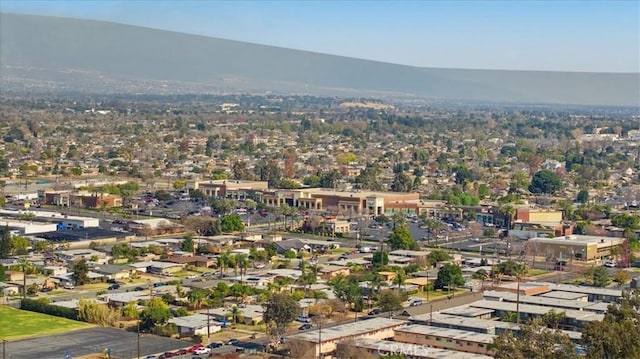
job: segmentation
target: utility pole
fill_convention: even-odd
[[[2,339],[2,358],[5,359],[6,359],[6,344],[7,340]]]
[[[207,305],[207,344],[209,344],[210,340],[210,320],[209,309],[209,305]]]
[[[140,320],[138,320],[137,325],[137,358],[140,359]]]

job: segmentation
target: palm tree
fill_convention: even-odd
[[[516,278],[517,282],[517,292],[516,307],[517,323],[519,323],[520,318],[519,314],[520,284],[521,280],[527,275],[528,269],[526,265],[522,263],[518,263],[512,260],[508,260],[499,264],[497,272],[503,275],[508,275]]]
[[[207,296],[207,292],[205,290],[197,288],[193,288],[187,295],[187,299],[189,302],[191,307],[197,309],[199,309],[203,304],[206,300]]]
[[[516,213],[516,209],[510,204],[506,203],[508,204],[501,205],[499,208],[499,212],[503,214],[506,220],[505,226],[507,230],[510,230],[511,224],[513,217]]]
[[[237,324],[239,320],[241,320],[243,317],[243,311],[237,306],[235,305],[231,307],[229,314],[231,315],[233,324]]]
[[[218,256],[218,263],[220,270],[220,277],[222,277],[224,272],[230,261],[230,255],[229,251],[227,251]]]
[[[556,331],[561,323],[566,319],[566,313],[564,312],[556,312],[555,309],[551,309],[550,311],[542,315],[542,319],[545,324],[552,327]]]
[[[236,255],[236,264],[240,267],[240,271],[241,279],[242,281],[243,271],[245,276],[246,274],[246,269],[248,268],[249,264],[249,259],[247,255],[243,253]]]
[[[501,321],[506,322],[515,323],[519,321],[518,319],[518,315],[516,313],[512,312],[505,312],[501,317]]]
[[[230,255],[229,258],[228,264],[229,266],[234,268],[234,275],[237,276],[238,276],[238,266],[237,255]]]
[[[489,278],[489,273],[484,269],[479,269],[479,270],[474,273],[473,273],[472,277],[477,280],[481,280],[481,291],[485,290],[484,289],[484,281]]]
[[[315,300],[316,305],[320,299],[327,299],[327,297],[328,297],[326,292],[318,290],[314,290],[312,293],[312,296]]]
[[[393,284],[396,284],[398,288],[398,291],[400,291],[401,286],[403,286],[407,276],[403,269],[398,269],[400,270],[396,271],[395,276],[393,279]]]

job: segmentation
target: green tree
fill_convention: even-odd
[[[484,283],[489,277],[489,273],[484,269],[480,269],[475,272],[472,274],[473,279],[480,280],[481,282],[481,291],[484,290]]]
[[[449,287],[449,288],[453,285],[460,287],[465,285],[465,281],[462,274],[462,268],[456,264],[452,263],[445,263],[438,272],[437,277],[435,284],[437,288]]]
[[[597,287],[605,287],[609,285],[611,281],[611,279],[607,271],[604,267],[595,267],[597,268],[593,269],[592,276],[593,285]]]
[[[382,266],[386,266],[389,262],[388,252],[386,251],[377,251],[373,253],[372,261],[372,265],[374,269],[378,269],[382,267]]]
[[[236,324],[243,319],[243,312],[237,305],[233,305],[235,306],[232,306],[229,312],[230,315],[232,319],[232,323],[235,324]]]
[[[142,311],[140,315],[141,323],[140,325],[142,330],[151,330],[156,326],[163,325],[170,319],[172,315],[169,307],[162,299],[158,298],[153,298],[148,302],[146,307]]]
[[[450,256],[445,250],[439,249],[435,249],[430,252],[427,256],[427,261],[431,267],[435,267],[437,263],[446,261],[450,260]]]
[[[583,204],[587,203],[589,199],[589,193],[587,190],[583,189],[579,191],[576,197],[576,201]]]
[[[0,282],[4,282],[6,279],[6,269],[4,265],[0,265]]]
[[[236,214],[232,214],[222,218],[220,222],[220,227],[223,232],[239,232],[244,231],[245,226],[240,217]]]
[[[614,277],[614,281],[616,282],[621,286],[622,286],[631,280],[631,278],[630,273],[623,269],[619,269],[615,274]]]
[[[625,294],[620,305],[613,304],[609,305],[608,309],[602,321],[598,321],[588,322],[582,330],[582,342],[587,351],[587,358],[609,359],[628,358],[640,358],[640,290],[636,289],[630,294]]]
[[[558,330],[549,329],[544,327],[541,319],[536,319],[520,326],[518,333],[514,334],[511,330],[507,330],[494,338],[493,343],[488,347],[492,352],[494,357],[498,359],[575,359],[579,358],[575,351],[575,347],[568,335]]]
[[[402,309],[402,298],[399,293],[392,290],[385,290],[380,293],[378,301],[378,305],[382,312],[390,312]]]
[[[299,303],[293,299],[291,295],[286,293],[272,293],[269,297],[266,303],[263,305],[264,309],[264,313],[263,317],[269,332],[272,335],[279,336],[285,333],[288,325],[290,323],[294,320],[300,311]]]
[[[71,276],[74,281],[75,285],[82,285],[87,284],[89,280],[88,276],[89,268],[87,261],[85,259],[81,259],[74,262],[72,266],[72,276]]]
[[[387,243],[392,250],[402,249],[415,250],[419,250],[420,248],[416,241],[412,238],[412,234],[409,230],[407,225],[398,225],[392,232],[389,236]]]
[[[185,252],[193,253],[195,252],[195,248],[194,243],[192,236],[187,235],[184,239],[181,244],[181,250]]]
[[[555,173],[549,170],[541,170],[535,173],[528,188],[531,193],[536,194],[553,194],[559,190],[562,186],[562,181],[559,176]]]
[[[0,259],[4,259],[8,258],[11,254],[12,250],[11,235],[9,228],[5,225],[4,229],[2,231],[0,239]]]

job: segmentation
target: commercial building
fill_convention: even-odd
[[[268,190],[268,182],[264,181],[231,180],[230,180],[212,180],[208,181],[197,181],[188,184],[188,190],[200,190],[204,195],[216,198],[226,198],[241,199],[252,198],[256,192]]]
[[[380,340],[393,338],[395,329],[404,326],[407,322],[403,320],[392,319],[376,317],[371,319],[330,327],[323,329],[320,337],[317,330],[291,335],[287,338],[290,340],[298,340],[315,345],[315,357],[326,358],[333,358],[339,342],[350,339],[365,338]]]
[[[602,260],[611,255],[613,248],[618,248],[627,240],[623,238],[599,236],[577,235],[566,236],[550,238],[530,238],[528,242],[535,246],[537,253],[544,253],[547,255],[553,256],[561,260],[568,260],[573,259],[590,261],[593,260]]]
[[[265,191],[259,194],[260,201],[267,206],[278,207],[284,204],[297,208],[319,211],[330,211],[345,215],[370,215],[374,216],[396,212],[400,212],[408,214],[412,213],[417,214],[420,202],[418,193],[375,192],[371,191],[337,191],[332,189],[314,188],[296,190],[283,190]]]

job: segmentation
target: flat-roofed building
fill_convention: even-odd
[[[394,341],[413,344],[423,345],[432,347],[457,351],[467,353],[490,355],[491,353],[489,346],[493,341],[495,335],[486,334],[455,329],[450,329],[416,324],[412,324],[399,328],[395,330]]]
[[[565,309],[587,311],[604,314],[607,311],[608,303],[599,302],[597,303],[592,302],[552,298],[541,296],[518,295],[510,292],[500,291],[484,291],[483,295],[485,299],[498,301],[515,303],[518,299],[521,304],[529,304],[560,309]]]
[[[588,295],[588,301],[593,302],[619,303],[622,297],[622,289],[604,288],[566,284],[561,284],[541,282],[529,282],[535,284],[547,286],[550,290],[555,291],[578,293]]]
[[[538,295],[541,297],[551,298],[565,300],[571,300],[587,302],[589,301],[589,295],[584,293],[580,293],[554,290],[554,291],[549,292]]]
[[[554,309],[557,313],[564,313],[566,317],[560,327],[564,329],[573,330],[577,328],[581,328],[588,322],[595,321],[599,321],[603,319],[604,315],[593,312],[574,310],[570,310],[527,304],[520,304],[519,307],[521,321],[525,321],[531,319],[541,317]],[[473,307],[494,310],[495,317],[501,317],[508,313],[517,313],[517,303],[502,302],[487,300],[475,301],[469,305]]]
[[[333,209],[344,215],[355,214],[360,214],[378,216],[388,212],[386,206],[392,206],[400,212],[417,214],[416,203],[420,202],[418,193],[377,192],[371,191],[341,191],[323,188],[310,188],[298,190],[285,190],[265,191],[260,194],[260,200],[264,205],[280,207],[283,203],[293,207],[316,211]]]
[[[268,181],[229,180],[211,180],[209,181],[197,181],[189,185],[189,190],[199,190],[206,196],[217,198],[228,198],[241,199],[252,198],[257,191],[264,191],[268,189]]]
[[[463,317],[452,315],[439,313],[415,315],[409,318],[410,324],[417,324],[428,325],[436,327],[462,330],[467,331],[495,335],[499,335],[507,330],[517,333],[520,329],[519,325],[515,323],[493,320]],[[562,332],[568,335],[574,343],[579,343],[581,339],[581,333],[576,331],[571,331],[563,330]]]
[[[598,236],[576,235],[565,236],[550,238],[532,238],[527,241],[535,245],[538,253],[546,253],[561,260],[567,260],[573,258],[579,260],[601,260],[612,255],[612,249],[618,248],[625,242],[626,238]]]
[[[394,354],[398,354],[402,355],[407,359],[490,359],[494,357],[485,355],[431,347],[424,345],[405,343],[395,341],[360,338],[348,344],[351,346],[362,349],[375,356],[383,357]]]
[[[544,283],[528,282],[522,282],[519,284],[520,294],[523,295],[537,295],[545,293],[552,291],[549,286]],[[495,290],[500,291],[505,291],[514,293],[518,293],[518,282],[510,282],[508,283],[504,283],[498,286],[494,287]]]
[[[408,322],[401,320],[391,319],[377,317],[371,319],[345,324],[335,326],[322,329],[321,342],[319,342],[318,331],[311,331],[288,336],[288,340],[299,340],[310,343],[315,345],[315,353],[314,357],[327,358],[334,358],[338,342],[345,340],[361,338],[380,339],[389,339],[394,337],[394,330],[403,326]]]

